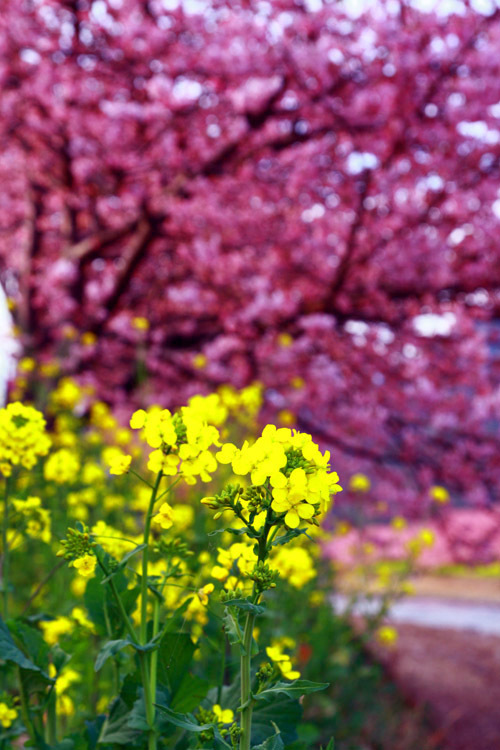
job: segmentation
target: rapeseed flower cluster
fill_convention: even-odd
[[[42,507],[41,498],[30,495],[26,500],[20,499],[13,499],[12,503],[15,511],[20,517],[22,524],[24,533],[28,536],[49,543],[51,539],[51,528],[50,511]]]
[[[286,679],[293,680],[300,678],[300,672],[293,667],[292,663],[291,656],[284,651],[285,647],[293,648],[295,644],[291,639],[281,639],[279,640],[274,640],[271,646],[266,648],[266,653],[268,657]]]
[[[17,718],[18,714],[17,710],[13,708],[4,702],[0,702],[0,726],[5,729],[10,728],[13,723]]]
[[[80,462],[78,457],[74,451],[66,448],[63,448],[51,454],[45,463],[44,468],[44,476],[47,481],[52,481],[58,484],[72,483],[77,479],[80,468]]]
[[[328,450],[323,455],[310,435],[286,428],[277,428],[273,425],[267,425],[258,439],[251,445],[247,440],[240,449],[231,443],[225,443],[215,455],[220,464],[230,464],[235,475],[249,476],[253,487],[265,486],[270,494],[270,507],[290,529],[296,529],[302,521],[314,522],[315,517],[326,512],[331,496],[342,490],[338,482],[338,473],[330,471]],[[214,509],[227,507],[238,510],[245,507],[245,493],[238,507],[235,503],[237,493],[225,501],[222,495],[215,498],[205,498],[203,503]],[[261,495],[260,511],[268,508],[265,497]],[[259,510],[254,491],[253,512]]]
[[[46,422],[41,412],[30,406],[26,406],[18,402],[13,402],[0,410],[0,473],[7,477],[11,475],[14,467],[21,466],[28,470],[34,467],[39,457],[47,455],[52,442],[46,432]]]
[[[132,415],[130,422],[132,429],[141,430],[141,437],[153,450],[149,453],[148,468],[155,473],[161,472],[168,476],[181,476],[187,484],[195,484],[198,476],[204,482],[211,481],[211,474],[217,469],[217,463],[209,448],[219,444],[219,431],[214,425],[207,422],[205,410],[195,406],[183,407],[174,414],[170,410],[153,407],[149,411],[139,410]]]

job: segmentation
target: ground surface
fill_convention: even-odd
[[[471,579],[453,580],[430,577],[417,585],[418,596],[409,602],[403,617],[394,614],[399,633],[398,643],[392,654],[387,651],[380,655],[387,665],[389,671],[410,703],[416,706],[428,705],[429,717],[434,728],[432,740],[438,750],[500,750],[500,583],[496,580],[478,580]],[[412,612],[417,623],[412,622]],[[450,612],[457,615],[450,619]],[[447,626],[442,626],[443,618]]]

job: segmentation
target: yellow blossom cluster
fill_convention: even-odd
[[[298,546],[280,546],[272,556],[269,562],[271,568],[278,571],[282,579],[286,580],[292,587],[300,589],[316,577],[316,571],[313,559],[309,553],[305,548]]]
[[[211,571],[211,576],[217,580],[223,582],[229,579],[231,571],[238,572],[240,576],[247,576],[253,569],[257,561],[252,544],[244,542],[235,542],[226,549],[218,548],[218,552],[216,564]]]
[[[286,428],[277,428],[273,425],[267,425],[258,439],[252,445],[247,440],[239,450],[233,443],[225,443],[215,457],[223,464],[231,464],[234,474],[241,476],[249,475],[253,485],[262,486],[268,482],[272,490],[272,509],[278,514],[283,514],[285,524],[290,528],[294,529],[298,527],[302,520],[309,521],[314,517],[326,511],[331,497],[342,489],[338,483],[338,474],[330,471],[329,461],[331,456],[327,450],[323,455],[310,435]]]
[[[46,422],[41,412],[30,406],[26,406],[18,402],[13,402],[0,410],[0,473],[7,477],[11,475],[13,467],[21,466],[27,469],[32,469],[40,456],[45,456],[50,449],[51,441],[45,430]]]
[[[75,452],[66,448],[61,449],[51,454],[45,463],[44,468],[44,476],[46,480],[53,481],[58,484],[63,484],[73,482],[77,479],[80,468],[80,462],[78,457]]]
[[[11,707],[4,702],[0,702],[0,726],[5,729],[9,728],[17,718],[18,714],[17,710]]]
[[[76,670],[66,667],[58,674],[53,664],[49,664],[49,676],[56,680],[55,687],[57,713],[62,716],[71,716],[75,710],[73,701],[67,693],[73,684],[81,681],[81,676]]]
[[[14,499],[12,504],[14,509],[20,516],[23,522],[23,532],[30,537],[49,543],[51,539],[51,532],[50,511],[42,507],[41,499],[39,497],[29,496],[26,500],[18,499]]]
[[[300,678],[300,672],[294,669],[292,663],[291,656],[285,652],[284,647],[294,647],[294,642],[290,639],[282,639],[273,641],[271,646],[266,648],[267,657],[277,666],[281,673],[286,679],[293,680]]]
[[[149,411],[139,410],[133,414],[130,422],[131,428],[141,430],[141,438],[153,449],[149,455],[148,468],[155,473],[161,472],[172,477],[178,474],[189,484],[194,484],[198,476],[204,482],[211,481],[211,475],[218,467],[210,448],[215,445],[219,445],[219,431],[214,425],[207,422],[204,410],[193,406],[182,407],[174,414],[167,409],[153,407]]]

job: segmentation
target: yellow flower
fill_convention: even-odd
[[[195,355],[192,360],[193,367],[197,369],[202,369],[206,367],[208,361],[206,356],[204,354],[198,353],[200,354]]]
[[[78,572],[81,576],[86,577],[90,577],[94,572],[97,562],[97,561],[94,555],[87,554],[73,561],[73,566]]]
[[[289,478],[280,472],[272,475],[270,481],[273,488],[273,498],[272,507],[275,512],[280,513],[286,513],[284,521],[289,528],[297,528],[302,520],[309,520],[315,515],[315,510],[313,506],[303,501],[307,492],[307,476],[303,468],[296,468],[291,473]]]
[[[4,702],[0,702],[0,724],[4,729],[8,729],[16,719],[18,715],[18,713],[15,709],[10,707]]]
[[[219,704],[214,704],[212,710],[220,723],[225,724],[230,724],[234,722],[234,714],[232,710],[228,709],[222,709]]]
[[[380,643],[387,646],[391,646],[395,644],[397,640],[398,636],[398,632],[394,627],[387,625],[378,628],[375,634],[378,641]]]
[[[180,531],[183,531],[189,528],[192,524],[194,520],[194,510],[192,506],[185,504],[177,504],[172,507],[172,518],[176,528]]]
[[[173,525],[174,517],[173,508],[168,504],[170,503],[164,502],[160,507],[157,513],[153,518],[154,522],[159,524],[163,529],[170,529]]]
[[[94,345],[97,341],[97,337],[93,332],[87,331],[89,332],[84,332],[81,337],[81,343],[85,346],[90,346]]]
[[[42,413],[30,406],[26,406],[17,401],[0,409],[0,471],[6,476],[10,476],[13,467],[19,465],[27,469],[32,469],[40,456],[45,456],[49,450],[51,442],[45,430],[46,423]]]
[[[24,357],[26,358],[21,359],[18,366],[20,372],[32,372],[35,368],[36,365],[35,360],[29,357]]]
[[[371,482],[369,478],[365,475],[361,473],[356,473],[350,477],[349,484],[349,489],[354,492],[366,492],[370,490],[371,486]]]
[[[293,345],[293,338],[290,334],[285,332],[285,333],[280,334],[278,337],[278,342],[281,347],[287,348]]]
[[[208,599],[209,595],[214,591],[214,584],[209,583],[199,589],[197,593],[201,603],[206,606],[208,603]]]
[[[62,484],[76,481],[80,468],[80,462],[77,455],[72,451],[66,448],[62,448],[51,455],[47,460],[44,467],[44,478],[49,481],[53,481],[58,484]]]
[[[435,536],[434,532],[430,529],[425,528],[420,531],[419,535],[419,539],[423,546],[432,547],[435,541]]]
[[[137,316],[132,318],[132,327],[139,331],[147,331],[150,326],[149,322],[147,318],[141,316]]]
[[[88,618],[84,610],[80,607],[74,607],[71,612],[71,617],[76,621],[78,625],[94,633],[94,626],[92,622]]]
[[[78,384],[73,379],[68,377],[60,380],[55,391],[51,395],[51,402],[56,406],[65,409],[72,410],[79,402],[82,396],[82,390]]]
[[[282,578],[295,588],[301,588],[316,576],[316,572],[313,559],[307,550],[302,547],[291,547],[279,546],[273,554],[269,562],[270,566],[273,570],[277,570]]]
[[[438,503],[444,504],[450,501],[450,495],[448,491],[444,486],[435,485],[430,488],[429,493],[431,499]]]
[[[288,654],[284,653],[278,645],[274,645],[266,648],[266,652],[270,660],[276,664],[285,678],[290,680],[294,680],[300,678],[300,672],[293,669],[291,658]]]
[[[296,422],[296,417],[294,413],[289,410],[283,410],[279,412],[278,417],[281,424],[288,426],[292,425]]]
[[[401,530],[405,528],[406,528],[407,524],[406,520],[402,517],[396,516],[391,521],[391,526],[396,530]]]
[[[127,473],[130,467],[132,456],[125,454],[117,448],[115,452],[110,458],[108,462],[110,474],[115,475],[121,475]]]
[[[142,408],[133,413],[130,422],[130,427],[133,429],[142,429],[145,424],[147,416],[146,412]]]
[[[74,625],[72,621],[69,617],[62,616],[50,621],[40,621],[40,626],[42,630],[45,641],[50,645],[53,645],[58,642],[61,636],[72,632],[74,628]]]

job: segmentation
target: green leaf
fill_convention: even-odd
[[[298,700],[292,700],[286,696],[278,693],[275,693],[262,700],[255,703],[252,724],[252,741],[256,744],[261,743],[274,734],[273,726],[273,722],[278,721],[281,736],[285,746],[294,741],[297,735],[296,728],[301,721],[302,713],[302,708]]]
[[[230,644],[243,644],[243,635],[236,616],[231,613],[227,607],[225,607],[225,613],[223,617],[224,629]]]
[[[252,602],[247,599],[233,599],[225,602],[225,607],[235,607],[244,611],[249,612],[258,615],[262,614],[265,610],[265,606],[253,604]]]
[[[208,532],[208,536],[214,536],[219,534],[228,533],[237,536],[247,535],[251,538],[259,538],[259,533],[254,533],[246,527],[242,528],[226,528],[218,529]]]
[[[334,738],[332,737],[329,742],[325,750],[334,750]]]
[[[190,635],[183,633],[173,633],[167,632],[162,635],[159,645],[158,658],[158,681],[169,688],[172,694],[176,693],[191,665],[194,653],[197,647],[192,641]]]
[[[101,571],[96,569],[96,575],[88,581],[84,595],[84,603],[91,619],[101,634],[107,634],[105,611],[107,607],[111,628],[111,636],[118,637],[123,633],[124,627],[120,612],[109,586],[101,586],[103,575]],[[123,572],[117,571],[113,581],[127,613],[132,610],[140,592],[140,585],[128,589],[128,581]],[[106,560],[111,559],[106,555]]]
[[[16,645],[4,621],[0,617],[0,652],[1,658],[5,661],[14,663],[24,669],[41,672],[40,668],[29,659]]]
[[[273,694],[280,693],[292,698],[297,698],[303,695],[323,690],[329,687],[329,683],[317,683],[306,680],[302,680],[298,679],[291,682],[279,682],[272,686],[255,695],[255,699],[258,700],[264,699]]]
[[[109,658],[115,655],[120,651],[130,645],[131,645],[131,641],[127,639],[111,640],[104,644],[97,656],[94,666],[94,671],[98,672]]]
[[[127,706],[121,699],[117,699],[112,705],[109,716],[105,720],[102,726],[98,741],[98,744],[109,743],[113,743],[121,745],[130,744],[134,742],[141,733],[130,727],[128,723],[130,716],[130,712]]]
[[[252,750],[284,750],[284,744],[281,735],[280,731],[274,722],[272,722],[275,729],[275,734],[269,737],[262,743],[253,747]]]
[[[128,561],[135,555],[142,550],[148,545],[142,544],[136,547],[132,550],[125,554],[117,566],[105,577],[99,582],[103,585],[107,583],[119,573],[124,570],[127,565]]]
[[[201,704],[202,700],[206,697],[209,687],[209,683],[205,680],[188,672],[184,676],[175,694],[171,704],[172,710],[182,713],[191,712]]]
[[[159,704],[155,704],[156,708],[166,715],[170,723],[187,731],[197,733],[208,730],[215,726],[212,724],[206,724],[202,725],[198,724],[196,720],[192,714],[184,713],[179,713],[165,706]]]
[[[159,647],[159,640],[156,638],[143,645],[137,643],[128,638],[126,639],[120,639],[109,641],[102,647],[96,659],[94,669],[96,672],[100,670],[106,661],[124,648],[130,646],[135,650],[141,652],[149,652],[155,650]]]
[[[305,535],[306,536],[313,541],[309,534],[305,530],[297,529],[291,529],[285,534],[274,539],[272,543],[271,542],[271,547],[274,546],[284,545],[295,538],[301,535]]]
[[[61,671],[66,664],[72,659],[71,655],[67,654],[58,644],[54,644],[50,650],[51,659],[57,673]]]
[[[38,668],[46,673],[48,669],[49,661],[48,657],[50,649],[49,645],[45,642],[42,635],[39,630],[22,621],[16,620],[9,621],[9,630],[16,638],[21,645],[25,653]]]

